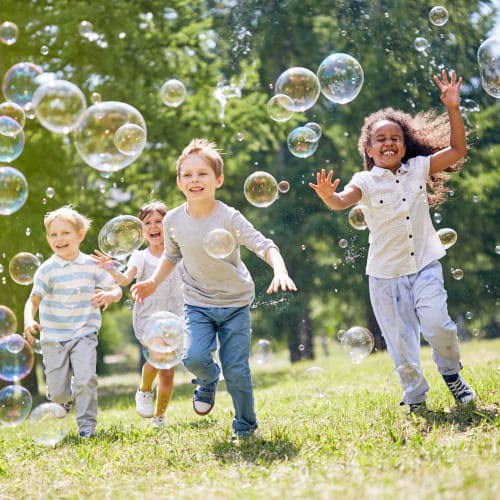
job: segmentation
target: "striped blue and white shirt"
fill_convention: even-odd
[[[96,289],[107,289],[115,285],[109,274],[94,263],[89,255],[80,252],[77,258],[72,261],[65,260],[55,255],[46,260],[36,271],[31,295],[38,295],[41,299],[39,310],[39,321],[42,327],[40,341],[45,342],[63,342],[98,332],[102,322],[100,309],[92,306],[90,301]]]

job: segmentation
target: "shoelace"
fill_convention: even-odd
[[[469,392],[468,388],[460,378],[456,378],[458,379],[452,382],[447,382],[447,384],[450,390],[455,397],[458,398]]]

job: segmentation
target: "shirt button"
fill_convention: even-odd
[[[409,255],[414,256],[414,252],[410,252],[412,253]]]
[[[399,183],[399,180],[396,180],[396,183]]]
[[[405,202],[406,200],[406,198],[403,198],[402,201]]]
[[[412,234],[410,234],[409,236],[410,240],[412,238]]]
[[[383,200],[380,200],[381,205],[383,202]]]
[[[406,216],[406,220],[409,220],[411,218],[408,216]]]

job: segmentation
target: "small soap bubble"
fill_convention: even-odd
[[[142,222],[139,218],[129,215],[122,215],[109,220],[101,229],[98,236],[98,244],[101,251],[107,255],[120,260],[125,258],[140,247],[144,241],[143,228]]]
[[[372,333],[366,328],[359,326],[355,326],[348,329],[343,336],[341,342],[342,348],[348,352],[353,363],[357,364],[364,360],[373,351],[374,345],[374,338]]]
[[[55,190],[54,188],[49,186],[49,187],[46,188],[45,193],[46,197],[50,199],[52,199],[55,195]]]
[[[84,20],[80,22],[78,29],[79,34],[83,37],[86,38],[90,38],[94,32],[93,24],[90,21]]]
[[[485,40],[478,49],[477,54],[477,58],[480,71],[481,83],[484,90],[491,96],[495,98],[500,98],[500,36],[496,35]]]
[[[338,243],[340,248],[342,248],[344,249],[348,247],[348,241],[345,239],[340,239]]]
[[[256,207],[263,208],[268,207],[274,203],[278,197],[278,191],[279,191],[277,182],[273,176],[267,172],[263,171],[256,171],[249,175],[245,180],[243,189],[245,197],[249,203]]]
[[[267,113],[269,117],[273,120],[277,122],[285,122],[289,120],[294,114],[293,107],[293,101],[288,95],[282,94],[277,94],[270,98],[267,104]]]
[[[0,379],[11,382],[16,382],[26,377],[31,371],[34,365],[34,354],[31,346],[28,341],[16,333],[0,337]]]
[[[316,135],[318,140],[321,138],[322,134],[322,129],[320,125],[318,123],[314,122],[309,122],[304,126],[311,129]]]
[[[364,81],[364,73],[361,65],[355,58],[347,54],[341,53],[334,53],[325,58],[318,67],[317,74],[320,83],[322,95],[332,102],[339,104],[345,104],[354,100],[361,91]]]
[[[1,337],[15,333],[17,326],[17,319],[14,312],[8,306],[4,305],[0,305],[0,337]]]
[[[350,224],[354,229],[361,230],[366,230],[367,226],[363,210],[360,205],[355,205],[357,206],[352,207],[348,215],[348,219]]]
[[[16,103],[10,101],[6,101],[0,104],[0,116],[8,116],[14,120],[23,128],[25,124],[26,117],[24,109]]]
[[[40,54],[45,56],[49,54],[49,50],[48,46],[44,45],[42,46],[41,46],[40,50]]]
[[[449,19],[449,15],[447,9],[442,6],[435,6],[430,10],[429,15],[429,19],[432,24],[439,27],[445,25]]]
[[[187,93],[185,85],[180,81],[176,79],[168,79],[162,86],[160,90],[160,98],[163,103],[167,106],[175,108],[180,106],[184,101],[186,97]]]
[[[289,192],[290,188],[290,184],[288,181],[284,180],[283,180],[279,182],[278,185],[279,192],[284,194]]]
[[[33,254],[28,252],[20,252],[13,256],[9,263],[9,273],[12,280],[16,283],[22,285],[29,285],[33,283],[34,274],[41,264],[37,257]]]
[[[414,42],[414,46],[417,51],[422,52],[426,51],[430,46],[430,44],[426,38],[422,37],[417,37]]]
[[[16,43],[19,35],[19,30],[18,26],[14,23],[9,21],[4,21],[0,26],[0,42],[6,45],[12,45]]]
[[[442,215],[438,212],[434,212],[433,215],[433,219],[436,224],[440,224],[442,221]]]
[[[316,102],[320,94],[320,83],[317,76],[311,70],[301,67],[292,67],[282,73],[278,78],[275,85],[275,90],[276,94],[284,94],[291,98],[292,102],[291,111],[302,112],[312,107]]]
[[[21,62],[14,65],[5,73],[2,84],[2,89],[6,100],[16,103],[24,110],[27,116],[29,112],[34,112],[32,102],[33,95],[39,84],[37,80],[43,73],[42,68],[30,62]]]
[[[134,305],[134,301],[131,299],[126,299],[124,302],[125,307],[130,310],[133,309]]]
[[[457,234],[455,230],[451,228],[442,228],[437,231],[438,235],[444,248],[447,249],[454,245],[456,243],[457,239]]]
[[[31,234],[31,228],[27,227],[25,230],[25,234],[26,236],[30,236]]]
[[[495,248],[495,252],[496,254],[500,254],[500,245],[496,245]]]
[[[31,394],[27,389],[20,385],[9,385],[0,390],[0,423],[1,423],[9,427],[14,427],[22,423],[28,416],[31,410],[32,404],[32,398]]]
[[[287,140],[287,145],[290,152],[295,156],[301,158],[307,158],[314,154],[318,147],[318,141],[319,139],[316,133],[310,127],[297,127],[289,133]]]
[[[237,133],[236,136],[237,141],[239,142],[243,142],[245,138],[243,133]]]
[[[137,156],[144,148],[146,141],[146,133],[144,129],[138,125],[134,124],[130,124],[126,123],[117,129],[114,136],[114,142],[118,150],[125,155]]]
[[[90,99],[92,104],[96,104],[101,102],[102,100],[101,94],[97,92],[93,92],[91,95]]]
[[[465,314],[465,318],[469,320],[471,320],[473,317],[473,313],[469,311],[468,310]]]
[[[203,247],[207,254],[213,258],[218,259],[222,259],[232,254],[236,245],[234,237],[230,232],[223,228],[215,228],[208,233],[203,243]]]
[[[341,329],[339,330],[338,330],[337,334],[337,338],[339,341],[343,341],[342,340],[346,332],[344,331],[346,330]]]
[[[252,349],[252,358],[255,363],[260,364],[268,363],[271,359],[273,354],[273,349],[271,341],[264,339],[259,339],[254,345]]]
[[[25,140],[24,132],[22,126],[14,119],[8,116],[0,116],[0,162],[5,162],[9,163],[17,159],[21,154],[24,148]]]
[[[456,280],[460,280],[464,277],[464,273],[462,269],[456,268],[458,269],[453,269],[452,274],[453,278]]]
[[[29,419],[30,423],[29,429],[34,442],[41,445],[53,447],[64,439],[67,435],[69,431],[68,418],[65,418],[66,414],[65,410],[57,403],[48,402],[40,405],[33,409]]]
[[[42,349],[40,340],[37,338],[36,338],[32,345],[32,350],[33,348],[34,353],[38,354],[42,354]]]

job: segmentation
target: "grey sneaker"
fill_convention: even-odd
[[[154,416],[152,419],[151,424],[154,429],[160,429],[164,427],[165,427],[165,417],[163,416]]]
[[[474,391],[464,380],[458,373],[451,375],[442,375],[443,378],[447,386],[454,397],[456,402],[463,405],[466,405],[472,402],[476,399],[476,395]]]
[[[81,431],[80,429],[79,435],[81,438],[86,440],[91,438],[91,437],[95,436],[95,430],[91,429],[82,429]]]
[[[153,397],[153,391],[145,391],[137,390],[135,397],[136,406],[136,410],[139,415],[144,418],[150,418],[154,416]]]

